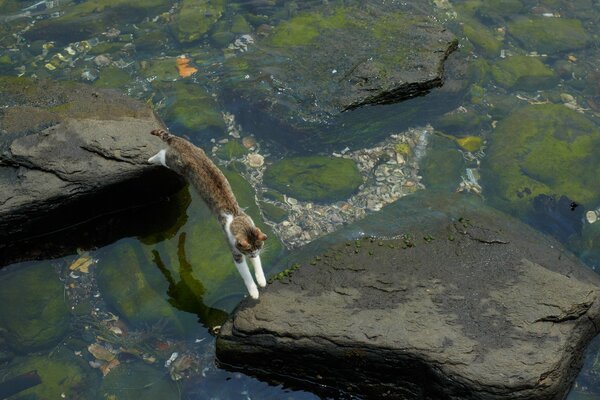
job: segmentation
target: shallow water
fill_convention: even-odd
[[[600,191],[595,183],[600,169],[600,95],[600,40],[595,28],[600,22],[600,2],[591,0],[435,1],[435,16],[459,37],[460,48],[448,59],[446,84],[427,95],[393,105],[361,108],[312,126],[283,123],[285,118],[265,112],[264,104],[242,97],[235,89],[247,84],[222,66],[242,53],[239,48],[228,48],[244,35],[257,36],[266,25],[276,25],[322,3],[271,0],[226,1],[221,12],[206,12],[212,26],[200,39],[185,43],[171,27],[181,5],[161,0],[148,1],[142,8],[120,9],[117,16],[110,9],[123,2],[95,0],[45,2],[0,0],[0,75],[21,75],[77,82],[121,90],[152,105],[171,130],[208,149],[221,162],[242,205],[258,220],[262,219],[253,195],[258,187],[264,215],[269,204],[283,207],[284,212],[302,212],[308,201],[295,211],[279,199],[268,198],[254,170],[243,165],[246,153],[234,135],[252,139],[268,165],[283,157],[328,154],[371,148],[394,134],[430,124],[437,132],[429,139],[426,154],[415,173],[416,190],[460,190],[483,196],[487,202],[558,238],[591,268],[600,267],[600,223],[590,225],[584,218],[585,212],[600,207]],[[319,396],[217,368],[214,358],[214,332],[246,292],[231,262],[221,230],[200,200],[185,190],[157,209],[141,210],[139,220],[161,219],[104,234],[107,225],[95,220],[57,236],[82,237],[79,244],[42,253],[57,257],[8,265],[0,271],[0,373],[8,379],[37,368],[44,383],[10,398],[65,398],[312,399]],[[599,339],[588,348],[586,362],[568,399],[600,398]],[[278,272],[275,262],[290,251],[273,239],[263,254],[268,275]],[[185,79],[178,75],[175,58],[185,53],[197,73]],[[69,14],[88,10],[96,10],[83,26],[75,25]],[[43,33],[32,34],[36,24],[55,23]],[[529,132],[525,141],[510,135],[520,127]],[[569,21],[548,34],[541,28],[556,22]],[[359,234],[387,234],[386,229],[379,227]],[[23,295],[28,293],[59,293],[51,298]],[[175,352],[181,365],[164,365]],[[17,387],[0,383],[0,395]],[[353,3],[332,0],[330,5]],[[57,247],[50,238],[46,247]]]

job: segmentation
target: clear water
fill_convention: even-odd
[[[104,20],[105,28],[95,28],[94,22],[107,16],[118,1],[89,0],[44,2],[0,0],[0,74],[34,76],[118,89],[152,104],[171,130],[208,149],[228,137],[220,112],[232,113],[243,137],[251,135],[269,160],[291,155],[330,154],[348,147],[353,150],[370,146],[411,127],[430,125],[444,133],[431,141],[428,152],[462,155],[457,139],[472,136],[482,138],[486,146],[460,166],[462,175],[468,178],[465,167],[482,174],[479,183],[486,200],[561,240],[592,269],[600,264],[598,227],[583,221],[583,212],[600,206],[600,197],[594,194],[578,197],[599,171],[595,157],[576,158],[578,173],[566,171],[570,182],[552,195],[568,197],[567,205],[552,200],[532,209],[505,195],[489,164],[511,155],[510,145],[489,158],[486,150],[501,142],[496,130],[507,117],[538,103],[559,104],[586,118],[600,132],[600,41],[596,28],[600,20],[600,2],[594,0],[436,1],[436,16],[460,38],[460,49],[449,59],[446,85],[424,97],[393,105],[363,108],[347,113],[332,123],[307,132],[283,124],[222,86],[236,87],[221,67],[230,55],[226,49],[243,31],[215,36],[216,26],[206,36],[190,44],[180,45],[170,27],[181,6],[173,2],[149,1],[130,15],[117,15]],[[0,331],[0,381],[37,369],[44,383],[10,398],[65,398],[312,399],[319,396],[217,368],[214,358],[214,332],[246,293],[232,263],[219,228],[201,201],[185,190],[169,201],[131,215],[111,216],[120,227],[119,219],[153,221],[130,229],[115,229],[108,239],[103,236],[106,221],[93,221],[55,236],[82,235],[80,248],[56,248],[56,257],[7,265],[0,272],[2,307]],[[257,35],[264,25],[277,25],[321,1],[226,1],[218,23],[230,28],[240,15],[249,21],[248,34]],[[527,19],[578,21],[563,32],[568,41],[581,30],[588,41],[571,49],[560,48],[560,42],[548,46],[544,37],[530,40],[539,30],[517,37],[506,32],[508,27]],[[194,121],[201,98],[184,98],[172,80],[184,82],[175,69],[175,57],[185,54],[199,71],[185,80],[187,87],[199,87],[212,98],[217,117]],[[600,398],[599,340],[589,347],[586,362],[568,399]],[[458,189],[460,178],[445,174],[441,167],[425,170],[425,187]],[[532,66],[517,67],[516,78],[508,76],[501,62],[524,54],[535,60],[543,71],[532,77]],[[88,6],[97,11],[88,17],[89,27],[72,28],[67,17],[72,10]],[[279,244],[265,249],[267,273],[275,273],[276,260],[287,251]],[[242,180],[233,184],[243,206],[254,208],[251,188]],[[47,20],[56,20],[58,28],[28,39],[27,30]],[[188,361],[177,368],[164,366],[175,351]],[[29,340],[11,337],[8,333],[21,330],[40,333]],[[61,293],[59,304],[28,293]],[[66,49],[89,45],[83,56],[70,57]],[[563,176],[551,171],[550,182],[564,180]],[[87,273],[71,266],[90,263]],[[598,138],[591,138],[592,148],[598,150]],[[109,57],[108,66],[97,55]],[[135,13],[143,13],[149,18],[137,18]],[[234,164],[232,173],[239,178]]]

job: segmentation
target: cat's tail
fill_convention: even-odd
[[[150,132],[151,134],[160,138],[164,141],[168,143],[170,143],[171,140],[174,136],[163,129],[155,129]]]

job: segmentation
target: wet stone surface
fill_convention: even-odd
[[[223,328],[217,343],[217,357],[223,363],[259,375],[261,369],[273,374],[308,378],[318,384],[332,385],[342,390],[373,398],[384,396],[405,399],[563,399],[581,363],[583,348],[596,333],[600,315],[600,279],[554,241],[503,214],[483,206],[473,198],[455,195],[436,197],[430,194],[428,198],[415,195],[400,201],[331,237],[314,242],[287,261],[291,268],[278,276],[257,301],[245,300]],[[348,241],[342,239],[376,224],[393,226],[398,236],[387,240],[363,238]],[[421,212],[412,208],[416,202],[422,205]],[[390,215],[398,219],[393,224]]]

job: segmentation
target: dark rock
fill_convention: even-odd
[[[240,368],[260,376],[262,371],[280,376],[296,376],[315,383],[314,388],[331,386],[369,398],[434,399],[563,399],[581,363],[583,348],[596,333],[600,315],[600,279],[552,239],[538,233],[529,227],[466,196],[439,197],[429,192],[408,197],[333,236],[320,239],[292,257],[301,263],[265,289],[259,301],[245,300],[223,327],[217,342],[217,357],[224,366]],[[404,236],[388,240],[368,239],[345,241],[360,231]]]
[[[299,127],[328,122],[343,111],[371,104],[390,104],[428,93],[432,89],[442,85],[444,60],[458,46],[455,37],[429,16],[423,2],[401,2],[372,1],[368,2],[350,2],[343,7],[326,4],[304,9],[290,19],[282,22],[267,36],[257,39],[257,43],[248,47],[248,51],[229,59],[226,64],[233,92],[260,107],[267,108],[274,116]]]
[[[18,241],[56,231],[88,219],[153,201],[182,187],[182,182],[176,175],[163,168],[149,165],[146,160],[165,145],[159,139],[149,134],[150,130],[163,126],[150,108],[115,91],[99,90],[84,85],[60,84],[16,78],[0,78],[1,105],[0,124],[0,249]]]

